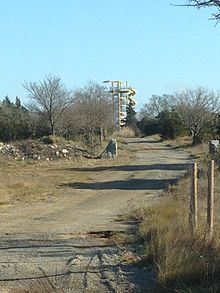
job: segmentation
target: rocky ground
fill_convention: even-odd
[[[84,157],[88,156],[88,151],[80,146],[76,145],[72,143],[65,142],[53,143],[44,143],[39,140],[30,140],[23,143],[16,143],[12,144],[4,143],[0,142],[0,155],[7,157],[10,159],[21,160],[45,160],[49,161],[54,160],[65,158],[66,159],[72,159],[78,157],[84,156]]]
[[[181,150],[175,150],[153,138],[133,139],[127,139],[127,146],[136,157],[131,164],[82,168],[78,167],[68,169],[70,181],[58,184],[57,188],[64,188],[62,196],[31,204],[17,203],[1,207],[0,217],[0,234],[1,238],[0,249],[0,292],[80,292],[153,292],[154,279],[151,271],[136,264],[139,262],[138,247],[126,247],[117,242],[117,233],[132,233],[134,227],[133,223],[118,221],[118,216],[127,212],[137,207],[149,204],[158,199],[165,188],[174,183],[187,172],[192,162],[192,157],[187,153]],[[75,182],[74,175],[81,171],[93,173],[87,182]]]

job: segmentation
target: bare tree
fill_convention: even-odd
[[[38,82],[29,82],[25,81],[23,85],[25,89],[26,89],[28,93],[28,97],[31,101],[29,108],[35,111],[44,115],[51,128],[51,134],[55,135],[55,129],[56,125],[65,109],[71,105],[74,101],[73,94],[70,90],[67,90],[65,86],[61,82],[61,80],[58,76],[47,75],[44,80]]]
[[[162,96],[158,95],[152,95],[148,103],[147,102],[141,110],[140,115],[140,116],[149,118],[149,119],[157,117],[161,112],[168,111],[172,110],[173,102],[173,97],[172,95],[164,94]]]
[[[92,142],[94,132],[98,131],[100,135],[100,139],[102,140],[103,134],[103,130],[107,129],[113,125],[113,109],[111,97],[105,87],[99,85],[95,83],[90,81],[86,87],[79,89],[75,91],[75,97],[77,100],[73,107],[74,115],[74,120],[79,129],[84,132],[90,142]]]
[[[215,118],[217,113],[219,109],[219,95],[215,95],[214,93],[207,90],[203,88],[198,88],[194,89],[190,89],[184,90],[180,92],[175,95],[175,104],[176,102],[175,110],[178,114],[180,119],[189,131],[192,137],[192,143],[195,144],[197,143],[199,135],[201,134],[205,126]]]
[[[216,19],[218,22],[220,19],[220,0],[189,0],[185,3],[187,4],[179,5],[175,5],[178,6],[182,6],[195,7],[199,9],[199,8],[210,7],[216,7],[218,11],[212,14],[214,19]]]

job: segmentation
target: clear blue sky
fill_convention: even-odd
[[[137,110],[146,102],[152,94],[172,93],[184,87],[204,86],[216,90],[220,89],[220,24],[216,26],[214,21],[208,20],[212,10],[174,7],[169,4],[172,2],[180,5],[185,0],[113,0],[109,1],[97,0],[12,0],[8,1],[1,1],[0,16],[0,34],[1,38],[0,55],[0,100],[7,95],[13,99],[18,95],[23,103],[27,102],[26,93],[21,84],[25,81],[38,81],[44,78],[49,73],[60,76],[64,84],[69,88],[83,87],[89,79],[101,83],[105,79],[116,80],[127,80],[137,89],[138,93],[136,98],[138,103]]]

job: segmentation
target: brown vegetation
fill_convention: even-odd
[[[207,146],[204,145],[191,148],[199,163],[199,172],[198,185],[199,202],[198,231],[192,236],[188,227],[189,197],[191,186],[191,174],[180,180],[177,186],[171,186],[169,189],[159,201],[149,207],[145,207],[140,210],[134,211],[130,216],[139,222],[138,237],[139,241],[143,244],[145,251],[143,258],[146,266],[152,263],[156,270],[158,290],[162,288],[162,292],[219,292],[220,288],[219,278],[220,274],[220,239],[219,235],[220,229],[220,220],[219,216],[220,208],[219,185],[218,183],[220,175],[216,167],[216,185],[215,192],[216,200],[215,211],[214,234],[213,238],[208,238],[206,234],[206,206],[207,184],[207,162],[210,158],[207,154]],[[183,141],[181,139],[181,145],[188,144],[188,139]]]
[[[118,147],[119,153],[124,154],[113,161],[114,160],[103,159],[101,160],[87,159],[80,156],[73,158],[62,158],[62,160],[44,161],[35,160],[19,161],[12,158],[10,159],[6,156],[0,156],[0,204],[12,203],[17,200],[27,202],[43,200],[51,196],[57,196],[62,195],[64,186],[60,184],[71,182],[81,182],[88,181],[91,176],[90,172],[73,172],[69,170],[74,167],[81,167],[111,165],[116,163],[120,165],[130,160],[130,155],[122,142],[119,142]],[[104,149],[107,142],[95,148],[97,153]]]

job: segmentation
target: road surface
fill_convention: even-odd
[[[151,137],[147,138],[133,138],[127,139],[127,147],[135,154],[135,158],[131,164],[127,165],[99,167],[77,168],[69,169],[70,174],[77,172],[93,172],[88,182],[74,182],[62,183],[56,188],[62,188],[66,191],[62,196],[55,198],[49,197],[47,201],[29,204],[19,203],[2,208],[0,215],[0,234],[1,238],[0,249],[0,292],[72,292],[76,293],[87,292],[140,292],[152,286],[152,279],[147,271],[132,264],[123,263],[123,259],[134,253],[109,240],[109,236],[113,235],[118,231],[126,231],[131,228],[130,223],[117,221],[117,216],[144,204],[151,204],[169,184],[175,183],[187,170],[192,162],[192,157],[187,153],[181,150],[175,150]]]

